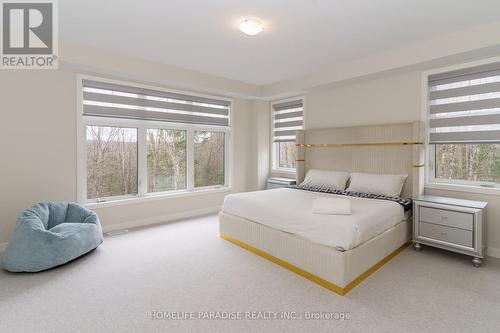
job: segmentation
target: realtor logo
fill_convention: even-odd
[[[58,49],[57,38],[57,4],[56,0],[35,1],[13,1],[3,0],[1,4],[2,32],[0,69],[56,69],[58,64],[57,49]]]

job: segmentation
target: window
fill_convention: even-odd
[[[161,192],[165,191],[186,189],[186,130],[147,129],[147,165],[148,193],[153,192]]]
[[[116,196],[137,194],[138,189],[137,166],[137,129],[133,128],[107,127],[101,126],[86,126],[86,133],[87,173],[87,190],[89,199]]]
[[[295,141],[290,142],[277,142],[278,163],[277,164],[278,168],[291,169],[295,169],[296,158],[297,152],[295,144]]]
[[[224,133],[220,132],[200,131],[195,131],[194,136],[194,169],[195,187],[223,185],[225,177],[224,162],[224,148],[225,144]]]
[[[273,170],[291,171],[293,172],[296,166],[297,150],[295,144],[295,130],[303,130],[303,113],[304,111],[302,98],[301,99],[275,103],[272,106],[273,149]]]
[[[491,187],[500,187],[500,62],[461,70],[431,75],[429,77],[429,141],[430,181],[434,182],[484,186]]]
[[[79,197],[82,202],[97,202],[180,192],[189,192],[204,188],[218,188],[228,186],[228,139],[230,135],[230,101],[181,94],[84,78],[81,85],[82,103],[81,114],[83,135],[80,144],[81,153]]]
[[[500,144],[435,144],[435,178],[441,180],[467,181],[468,182],[500,183]]]

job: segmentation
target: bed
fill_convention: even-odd
[[[313,200],[319,196],[342,198],[343,194],[321,193],[312,189],[299,187],[240,193],[227,196],[219,216],[221,237],[306,278],[340,295],[344,295],[397,254],[407,245],[411,234],[411,210],[401,202],[365,197],[351,197],[353,215],[344,216],[312,214],[311,207]],[[313,168],[375,173],[408,174],[401,196],[408,198],[421,193],[423,174],[422,165],[423,155],[421,123],[411,123],[301,131],[297,132],[298,157],[297,168],[297,182],[301,183],[307,171]]]

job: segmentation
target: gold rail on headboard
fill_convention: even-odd
[[[349,143],[327,144],[296,144],[297,147],[310,148],[323,148],[344,147],[350,147],[373,146],[390,146],[413,145],[421,145],[424,143],[422,142],[381,142],[379,143]]]

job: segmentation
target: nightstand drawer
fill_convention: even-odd
[[[472,213],[459,212],[435,208],[432,208],[423,206],[419,206],[419,219],[421,222],[425,222],[469,230],[473,230],[474,219]]]
[[[423,222],[419,222],[419,236],[441,241],[453,244],[461,245],[466,247],[473,248],[473,233],[472,231],[455,228],[429,223]]]
[[[486,246],[485,241],[485,230],[486,210],[487,202],[466,200],[427,195],[422,195],[414,199],[413,241],[415,250],[420,251],[423,245],[432,246],[472,256],[472,262],[476,267],[480,266],[485,254],[485,250]]]

